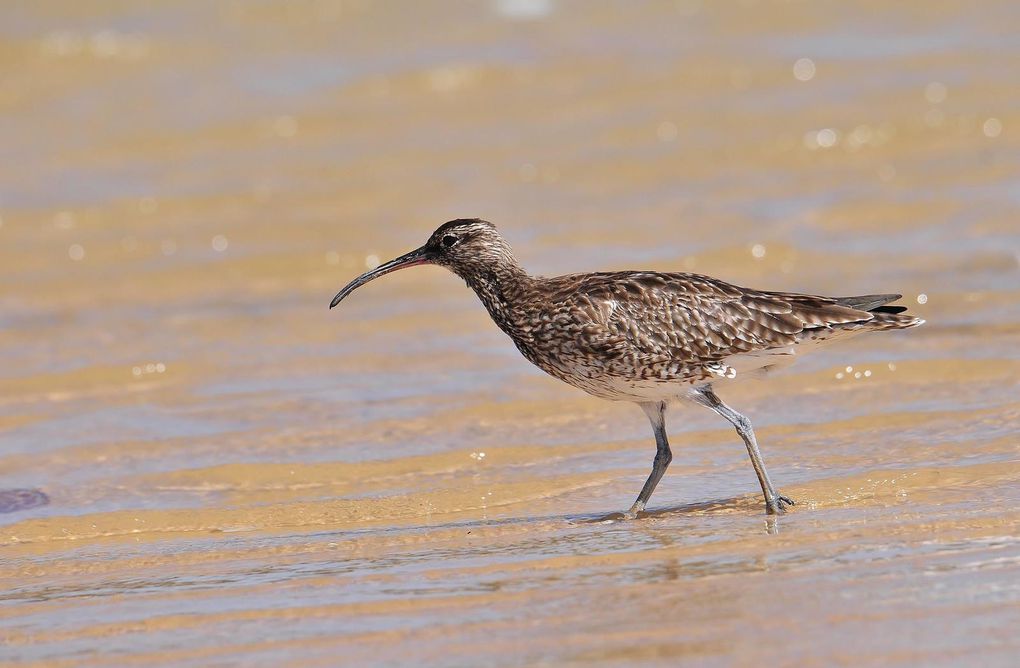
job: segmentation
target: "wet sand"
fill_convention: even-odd
[[[649,3],[627,12],[606,4],[509,1],[471,4],[243,3],[158,2],[131,10],[117,3],[18,5],[0,11],[0,403],[0,662],[29,665],[550,665],[1007,666],[1020,654],[1020,225],[1020,91],[1015,84],[1018,8],[1009,2],[968,3]],[[671,410],[667,421],[676,458],[641,521],[616,521],[644,481],[655,449],[645,417],[634,405],[604,403],[544,376],[520,357],[458,278],[434,267],[399,272],[360,290],[337,310],[326,310],[335,291],[366,267],[415,247],[443,220],[481,215],[499,224],[525,266],[539,274],[624,268],[698,271],[755,287],[842,295],[898,291],[927,325],[913,331],[865,336],[818,351],[776,377],[726,388],[723,398],[752,418],[774,481],[799,504],[785,516],[767,519],[743,444],[721,419],[695,406]]]

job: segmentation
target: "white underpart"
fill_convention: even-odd
[[[797,353],[795,346],[787,346],[785,347],[736,355],[727,358],[720,364],[731,372],[719,376],[724,379],[731,379],[743,376],[759,375],[762,373],[787,366],[795,361]]]
[[[683,389],[683,384],[676,381],[669,381],[653,379],[633,380],[618,378],[613,378],[601,384],[600,389],[608,390],[608,398],[615,400],[642,401],[667,401],[677,396]]]
[[[706,364],[705,369],[714,375],[720,378],[732,379],[736,377],[737,373],[736,369],[726,364],[719,362],[713,362],[715,363]]]

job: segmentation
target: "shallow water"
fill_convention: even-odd
[[[466,4],[154,2],[138,8],[117,3],[17,3],[0,13],[0,421],[0,660],[27,664],[560,665],[1008,665],[1020,649],[1020,393],[1020,154],[1015,3],[648,3],[634,9],[590,3],[507,0]],[[767,520],[743,445],[714,414],[688,406],[669,413],[675,461],[640,522],[613,521],[643,483],[655,447],[645,417],[632,405],[603,403],[544,376],[522,360],[457,278],[431,267],[386,276],[328,312],[334,292],[369,265],[417,246],[439,222],[466,215],[497,221],[527,267],[539,274],[614,268],[694,270],[757,287],[836,294],[898,291],[927,325],[917,330],[864,336],[814,353],[777,377],[727,388],[723,398],[753,418],[774,481],[799,504],[786,516]]]

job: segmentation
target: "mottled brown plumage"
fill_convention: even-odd
[[[711,384],[763,373],[792,360],[799,349],[858,332],[914,327],[924,321],[902,313],[904,307],[886,305],[901,296],[892,294],[837,298],[749,289],[697,274],[636,271],[576,274],[547,278],[529,276],[518,264],[510,248],[491,223],[476,219],[459,219],[440,226],[424,246],[355,279],[334,298],[331,308],[364,282],[403,267],[427,263],[445,266],[460,276],[475,291],[496,324],[509,335],[524,356],[547,373],[600,398],[637,402],[651,418],[658,449],[652,472],[629,515],[642,511],[671,457],[664,426],[665,405],[675,399],[687,399],[706,406],[730,420],[745,442],[764,492],[769,512],[780,512],[790,500],[777,493],[768,478],[749,420],[720,401]]]

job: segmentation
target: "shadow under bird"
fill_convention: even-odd
[[[747,289],[699,274],[638,271],[583,273],[548,278],[531,276],[522,268],[493,224],[479,219],[457,219],[441,225],[422,247],[381,265],[353,280],[333,298],[331,309],[361,285],[392,271],[421,264],[443,265],[461,277],[478,296],[492,318],[528,360],[552,376],[602,399],[634,402],[642,408],[651,422],[657,448],[650,474],[626,516],[634,519],[644,508],[672,459],[665,427],[665,412],[671,401],[686,400],[707,407],[731,423],[746,446],[770,514],[782,513],[794,501],[779,493],[769,477],[749,419],[718,398],[713,386],[767,372],[792,361],[799,351],[860,332],[911,328],[925,321],[904,313],[906,307],[887,305],[902,296],[895,294],[831,297]]]

